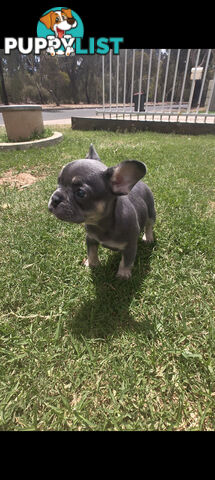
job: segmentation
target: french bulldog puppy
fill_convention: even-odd
[[[91,143],[86,159],[80,159],[69,163],[63,167],[58,178],[58,187],[51,196],[47,208],[59,219],[74,223],[85,223],[88,259],[85,263],[86,266],[95,267],[99,264],[98,253],[99,244],[110,249],[121,251],[122,255],[118,270],[117,276],[126,279],[130,277],[136,254],[138,237],[141,230],[145,232],[143,239],[147,242],[153,242],[153,226],[156,216],[153,195],[149,187],[140,180],[146,173],[146,167],[144,163],[134,160],[126,160],[113,167],[108,168],[101,161],[95,149]]]

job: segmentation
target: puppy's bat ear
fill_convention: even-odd
[[[86,155],[86,159],[94,159],[100,161],[101,161],[92,143],[91,143],[88,154]]]
[[[118,165],[114,167],[108,168],[104,173],[105,176],[109,178],[109,182],[112,192],[117,195],[125,195],[129,193],[133,187],[141,178],[145,176],[146,172],[146,168],[145,164],[139,161],[133,160],[127,160],[122,162]]]

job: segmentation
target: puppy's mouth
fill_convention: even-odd
[[[56,29],[58,38],[60,38],[61,39],[64,35],[65,31],[60,29],[60,28],[57,27]]]
[[[54,28],[55,33],[58,38],[62,39],[65,34],[66,31],[71,29],[72,28],[76,27],[77,23],[75,19],[74,18],[68,19],[61,22],[57,25],[55,23]]]
[[[82,223],[84,222],[84,218],[80,212],[78,212],[74,211],[68,203],[62,202],[55,206],[52,202],[52,197],[51,197],[48,204],[48,208],[49,212],[53,214],[54,216],[60,220],[73,223]]]

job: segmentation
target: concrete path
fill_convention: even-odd
[[[44,124],[47,125],[67,124],[71,125],[71,116],[73,115],[77,117],[77,116],[86,117],[95,117],[96,115],[96,109],[94,108],[76,108],[78,109],[70,108],[63,109],[57,108],[51,108],[43,109],[42,115],[43,115]],[[0,114],[0,126],[4,126],[4,122],[3,119],[2,114]]]
[[[43,120],[45,125],[71,125],[71,117],[97,118],[101,115],[96,115],[96,111],[100,110],[102,115],[102,110],[101,106],[96,108],[96,105],[94,105],[90,108],[84,105],[76,108],[76,106],[72,107],[68,106],[56,107],[53,104],[53,107],[43,107],[42,116],[43,114]],[[155,108],[155,110],[153,106],[149,106],[148,113],[150,113],[150,109],[153,116],[153,120],[156,121],[160,120],[160,116],[158,112],[160,108],[158,104]],[[206,122],[204,116],[203,117],[199,111],[200,114],[197,118],[195,123],[214,123],[214,117],[212,116],[206,118]],[[177,119],[181,122],[187,121],[192,123],[195,121],[194,117],[191,116],[186,119],[185,115]],[[128,117],[129,120],[130,106],[125,106],[125,114],[124,118]],[[118,110],[118,114],[116,118],[120,118],[123,110],[121,105],[119,105]],[[177,109],[178,105],[174,105],[172,116],[177,113]],[[0,126],[4,126],[2,114],[0,114]],[[112,107],[112,118],[114,118],[114,113],[116,112],[116,108]],[[108,106],[106,106],[106,116],[108,119]],[[145,117],[140,116],[140,120],[145,120]],[[135,113],[133,110],[133,119],[135,119]],[[166,113],[167,117],[166,122],[168,119],[168,113]],[[172,121],[176,119],[172,118]],[[156,115],[157,112],[158,118]],[[183,105],[184,107],[187,105]]]

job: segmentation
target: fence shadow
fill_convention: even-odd
[[[138,242],[138,252],[132,272],[132,277],[127,281],[116,278],[116,274],[120,260],[120,254],[115,252],[111,254],[106,265],[102,265],[94,269],[90,272],[96,292],[95,297],[91,300],[87,300],[76,313],[72,312],[69,321],[69,327],[73,335],[78,339],[89,338],[105,338],[112,334],[117,334],[117,331],[130,329],[145,330],[150,334],[151,326],[149,320],[139,321],[132,316],[131,307],[131,303],[135,297],[135,302],[141,301],[143,293],[143,286],[150,271],[150,264],[152,253],[156,245],[156,241],[150,245],[145,245],[140,239]]]

